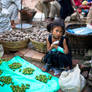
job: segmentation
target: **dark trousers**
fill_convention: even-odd
[[[49,65],[56,68],[62,69],[64,67],[68,67],[68,65],[71,69],[72,67],[72,60],[70,55],[68,53],[67,55],[57,51],[56,52],[50,51],[45,55],[45,56],[43,61],[48,65]]]

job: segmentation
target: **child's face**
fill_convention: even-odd
[[[62,27],[58,27],[60,26],[56,27],[52,30],[53,37],[57,39],[61,37],[63,35],[63,31]]]

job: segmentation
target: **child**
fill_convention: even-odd
[[[62,20],[58,19],[59,20],[56,20],[52,23],[47,26],[48,31],[52,30],[51,31],[51,34],[49,36],[46,40],[47,40],[47,51],[48,51],[46,55],[44,56],[43,61],[44,62],[46,63],[45,68],[41,69],[44,71],[48,72],[51,68],[51,67],[61,70],[61,71],[64,70],[65,66],[66,67],[72,68],[72,64],[71,55],[69,49],[69,45],[67,39],[64,35],[65,32],[64,23]]]

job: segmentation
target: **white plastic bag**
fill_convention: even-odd
[[[67,71],[62,72],[59,78],[59,84],[62,90],[62,91],[67,92],[81,92],[81,91],[85,85],[85,81],[84,77],[80,74],[80,70],[78,65],[76,65],[76,67],[74,69]]]

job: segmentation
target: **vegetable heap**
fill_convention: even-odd
[[[48,80],[51,80],[52,76],[50,74],[48,77],[45,75],[40,75],[35,77],[37,81],[38,80],[42,82],[47,83]]]
[[[20,88],[19,85],[11,85],[10,87],[12,88],[13,92],[25,92],[25,90],[30,88],[30,85],[28,84],[24,85],[23,83]]]
[[[35,70],[29,67],[28,68],[24,68],[23,70],[23,74],[29,74],[30,75],[31,73],[32,75]]]
[[[9,68],[13,69],[17,69],[21,67],[22,65],[19,63],[15,62],[13,63],[9,65],[8,64]]]

